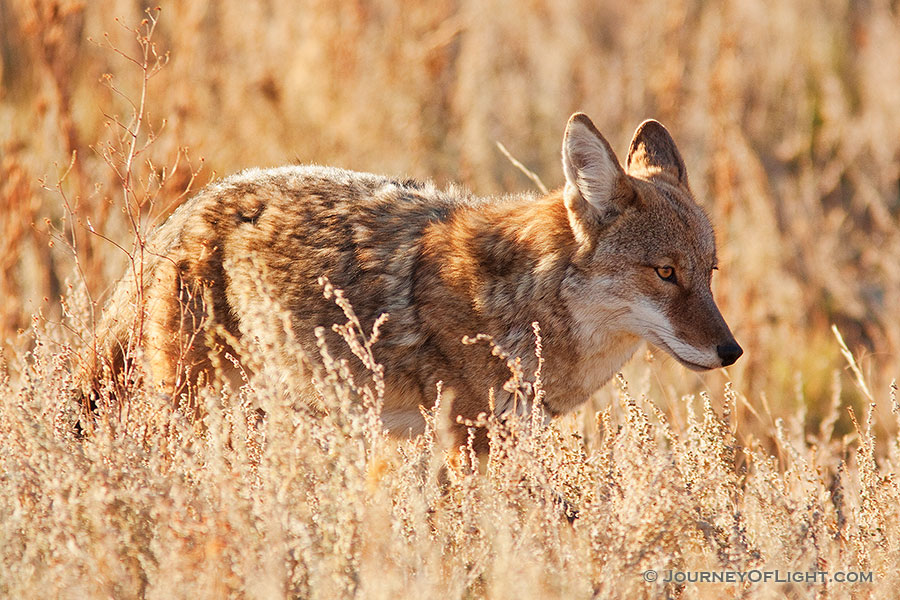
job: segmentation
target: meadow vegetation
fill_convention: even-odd
[[[900,407],[894,382],[900,371],[900,18],[895,2],[731,1],[500,0],[244,2],[161,2],[161,11],[132,0],[0,0],[0,598],[408,597],[413,598],[894,598],[900,583]],[[94,325],[110,284],[140,261],[147,232],[207,181],[242,168],[299,161],[464,184],[480,195],[530,190],[535,186],[495,145],[499,142],[551,187],[562,182],[559,148],[565,120],[576,109],[587,112],[621,156],[637,123],[651,116],[667,124],[683,152],[693,188],[717,227],[720,265],[713,292],[746,355],[729,370],[696,376],[652,348],[641,353],[582,410],[542,428],[537,414],[503,424],[488,420],[493,449],[479,469],[446,469],[439,389],[425,436],[403,442],[386,438],[379,426],[379,376],[351,383],[336,363],[322,382],[327,416],[317,416],[294,403],[282,384],[262,373],[221,394],[199,391],[200,417],[136,384],[122,398],[102,397],[94,420],[79,426],[70,365],[92,342]],[[663,582],[668,572],[824,572],[813,581]],[[833,582],[837,572],[860,573],[872,581]],[[368,400],[362,405],[350,401],[354,385]]]

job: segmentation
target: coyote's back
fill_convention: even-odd
[[[691,369],[709,369],[733,363],[741,352],[712,299],[708,282],[715,263],[715,240],[707,218],[692,198],[682,158],[665,128],[651,120],[636,131],[624,170],[607,143],[583,114],[570,118],[563,144],[564,189],[542,197],[475,198],[459,188],[440,190],[429,184],[331,168],[304,166],[245,171],[208,187],[178,210],[152,234],[143,273],[126,275],[107,305],[99,330],[99,346],[84,372],[87,388],[105,363],[117,372],[127,361],[129,339],[140,342],[148,383],[173,396],[229,370],[228,352],[250,371],[271,367],[292,387],[309,390],[309,374],[322,366],[315,330],[321,327],[329,354],[348,361],[352,372],[362,377],[365,367],[330,326],[347,320],[339,306],[324,296],[320,276],[345,293],[365,331],[387,312],[374,353],[384,370],[385,394],[382,418],[394,433],[417,433],[423,426],[419,405],[432,405],[438,380],[452,399],[452,414],[472,419],[489,410],[489,390],[493,389],[496,413],[529,409],[504,388],[510,369],[484,344],[462,344],[463,337],[485,334],[511,355],[521,357],[525,373],[534,371],[532,322],[540,322],[544,349],[544,409],[552,416],[579,406],[631,356],[642,337],[661,347]]]

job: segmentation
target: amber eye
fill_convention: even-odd
[[[670,266],[662,266],[655,269],[659,277],[663,280],[671,283],[675,283],[677,281],[674,268]]]

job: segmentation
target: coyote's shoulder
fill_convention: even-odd
[[[525,373],[535,369],[533,322],[540,323],[543,346],[544,407],[551,415],[566,412],[583,402],[631,356],[641,338],[650,340],[690,368],[705,369],[732,363],[741,353],[709,292],[709,277],[715,265],[715,243],[710,223],[691,195],[683,162],[667,131],[652,120],[638,128],[623,169],[609,146],[584,115],[575,115],[569,122],[562,150],[566,187],[545,196],[475,197],[460,188],[437,189],[434,185],[326,167],[300,166],[249,170],[215,183],[182,206],[153,234],[141,286],[126,277],[110,301],[101,324],[101,359],[121,365],[124,329],[137,303],[143,306],[141,344],[151,382],[174,394],[184,385],[211,377],[226,351],[244,361],[253,347],[270,353],[289,384],[304,387],[298,359],[288,350],[299,345],[314,370],[320,357],[319,327],[329,352],[360,372],[363,366],[330,327],[346,320],[340,308],[322,295],[321,275],[344,292],[365,330],[387,313],[374,354],[385,374],[384,419],[387,427],[399,433],[422,429],[419,404],[432,404],[438,380],[452,393],[454,414],[470,418],[489,410],[489,390],[493,390],[498,414],[513,409],[511,392],[503,388],[510,371],[487,344],[462,344],[463,337],[484,333],[507,352],[522,359]]]

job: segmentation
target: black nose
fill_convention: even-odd
[[[717,346],[717,354],[722,360],[722,366],[725,367],[733,364],[743,353],[742,348],[734,341],[730,341],[730,342],[723,344]]]

